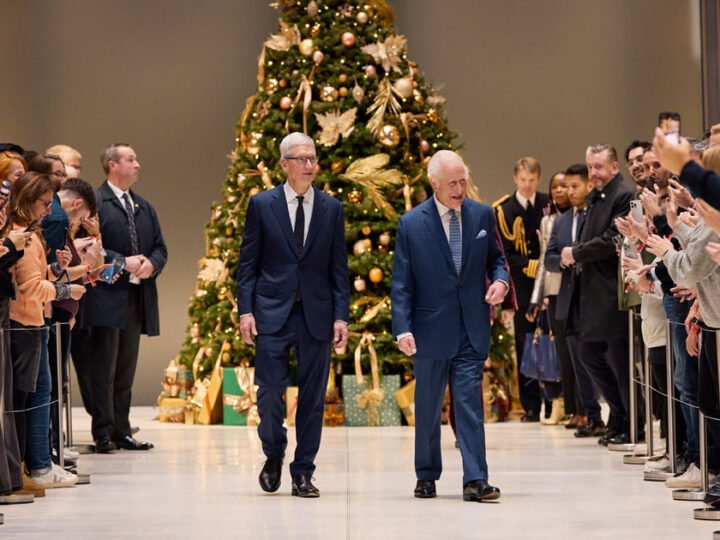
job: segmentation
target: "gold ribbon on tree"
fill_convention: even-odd
[[[318,64],[314,64],[312,68],[309,76],[302,75],[302,80],[295,99],[292,106],[288,112],[288,114],[285,125],[286,132],[290,133],[289,123],[293,113],[301,98],[303,98],[303,131],[307,136],[307,116],[310,105],[312,101],[312,87],[311,82],[318,66]]]
[[[363,347],[367,347],[370,356],[371,376],[371,386],[367,388],[360,394],[355,397],[359,408],[367,410],[369,426],[375,426],[379,425],[379,408],[384,398],[384,389],[380,387],[378,360],[376,351],[373,344],[373,335],[369,332],[364,332],[354,352],[356,382],[360,386],[364,386],[364,377],[362,373],[361,360]]]
[[[254,426],[259,424],[259,415],[257,407],[257,396],[256,387],[254,383],[254,371],[245,365],[234,368],[238,383],[243,395],[223,394],[223,404],[232,407],[238,414],[247,413],[247,426]]]

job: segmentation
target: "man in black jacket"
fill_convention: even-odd
[[[579,333],[579,352],[596,386],[610,407],[611,413],[606,436],[600,442],[629,443],[629,385],[627,316],[618,310],[617,298],[618,276],[618,257],[613,239],[619,234],[614,222],[616,217],[623,216],[629,212],[629,203],[634,197],[634,187],[624,181],[619,169],[616,149],[609,145],[593,145],[586,150],[586,161],[593,188],[588,197],[588,207],[582,232],[577,244],[563,248],[561,254],[561,264],[566,267],[578,265],[580,288],[578,309]]]
[[[133,148],[126,144],[115,144],[102,151],[101,162],[108,178],[96,192],[99,213],[102,242],[107,254],[106,262],[124,261],[126,271],[115,284],[100,282],[86,294],[83,304],[83,325],[89,329],[88,353],[92,355],[91,381],[92,399],[92,431],[97,453],[110,453],[116,448],[131,450],[147,450],[153,448],[152,444],[138,441],[132,437],[129,419],[132,386],[136,368],[141,333],[151,336],[159,335],[159,313],[156,280],[167,262],[167,250],[154,206],[129,188],[138,180],[140,166]]]

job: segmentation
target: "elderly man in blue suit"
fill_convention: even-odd
[[[508,290],[509,277],[502,252],[497,243],[493,213],[490,207],[465,198],[468,170],[459,154],[442,150],[434,154],[428,165],[428,174],[435,196],[402,217],[398,225],[392,279],[392,311],[393,333],[402,352],[412,357],[416,379],[415,404],[415,466],[417,481],[414,496],[420,498],[436,498],[435,483],[441,476],[440,416],[444,394],[449,378],[453,389],[457,433],[463,464],[463,499],[468,502],[499,499],[501,490],[488,484],[481,388],[484,361],[488,355],[490,339],[490,306],[501,303]]]
[[[307,498],[317,498],[321,494],[311,481],[315,469],[314,460],[319,449],[324,411],[324,399],[329,371],[331,343],[341,348],[347,343],[349,310],[349,283],[342,203],[312,186],[318,167],[313,139],[301,133],[291,133],[280,142],[281,165],[288,182],[253,196],[249,202],[237,276],[237,290],[241,335],[247,344],[256,344],[255,382],[258,386],[258,410],[261,420],[258,431],[267,460],[259,477],[261,488],[268,493],[279,489],[287,438],[284,426],[283,397],[290,381],[288,359],[289,348],[295,348],[299,394],[296,416],[297,447],[290,468],[292,479],[292,495]]]

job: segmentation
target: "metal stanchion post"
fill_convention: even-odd
[[[669,319],[666,323],[666,375],[667,379],[666,383],[667,405],[667,432],[666,437],[671,470],[673,474],[677,473],[677,449],[675,443],[676,420],[675,415],[675,405],[674,400],[675,396],[674,387],[674,355],[672,351],[672,335]]]
[[[695,509],[693,513],[694,518],[698,520],[705,520],[720,521],[720,511],[711,506],[702,508]],[[707,459],[705,459],[704,473],[702,476],[702,486],[709,490],[709,486],[707,474]],[[701,337],[701,347],[705,348],[707,341],[706,336],[715,330],[703,330]],[[714,346],[715,352],[715,358],[718,368],[720,368],[720,354],[718,354],[718,345],[717,336],[715,336],[715,342]],[[705,429],[706,427],[705,422],[706,418],[700,411],[700,421]],[[706,445],[701,446],[701,450],[706,449]],[[701,454],[701,460],[703,460],[703,454]],[[720,380],[719,382],[719,392],[720,390]]]
[[[60,329],[60,323],[56,322],[55,327],[56,367],[55,365],[58,383],[57,394],[58,398],[57,405],[57,444],[56,449],[58,457],[58,463],[60,467],[64,468],[63,433],[64,433],[63,424],[64,407],[63,384],[62,361],[62,351]]]
[[[636,336],[635,313],[631,308],[628,312],[629,346],[628,350],[630,381],[629,395],[630,411],[630,432],[631,442],[634,446],[634,450],[632,454],[627,454],[622,457],[625,464],[644,464],[647,460],[648,456],[638,452],[640,449],[638,438],[638,423],[637,404],[638,400],[637,391],[637,384],[635,380],[636,366],[635,366],[637,347]]]
[[[72,405],[71,372],[69,365],[68,364],[67,375],[67,398],[65,403],[66,423],[67,428],[66,441],[66,446],[71,448],[74,446],[72,418]],[[68,346],[69,348],[70,330],[68,327]]]
[[[654,453],[654,444],[653,409],[652,402],[653,392],[651,367],[647,347],[645,347],[644,366],[645,403],[647,455],[651,457]],[[673,475],[672,474],[659,471],[644,471],[644,480],[649,481],[661,481],[663,482]]]
[[[608,451],[625,452],[634,452],[637,441],[637,426],[636,407],[633,393],[634,387],[634,367],[633,363],[634,353],[634,341],[635,335],[634,312],[631,308],[628,312],[628,324],[629,344],[628,348],[629,364],[629,406],[630,410],[626,411],[629,417],[630,423],[630,443],[608,444]],[[633,430],[633,424],[635,427]]]
[[[696,501],[702,501],[709,488],[707,454],[707,444],[706,421],[704,414],[700,410],[698,427],[699,437],[699,453],[701,476],[702,484],[700,489],[679,489],[673,491],[673,500]]]

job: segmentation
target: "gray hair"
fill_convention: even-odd
[[[300,132],[293,132],[283,138],[280,144],[280,149],[281,157],[283,158],[287,157],[295,146],[308,145],[315,148],[314,142],[312,138],[305,134]]]
[[[464,169],[465,167],[466,176],[469,176],[469,172],[467,166],[461,156],[455,152],[450,150],[438,150],[431,158],[428,164],[427,171],[429,179],[440,180],[440,175],[443,167],[454,160],[458,160],[463,163]]]
[[[109,162],[112,161],[118,162],[119,158],[119,149],[124,147],[131,148],[131,145],[126,143],[114,143],[108,147],[103,150],[100,157],[101,164],[105,174],[109,174]]]
[[[607,159],[610,163],[618,161],[618,155],[616,150],[613,145],[605,144],[595,144],[587,147],[586,152],[586,156],[598,154],[602,153],[607,151]]]

